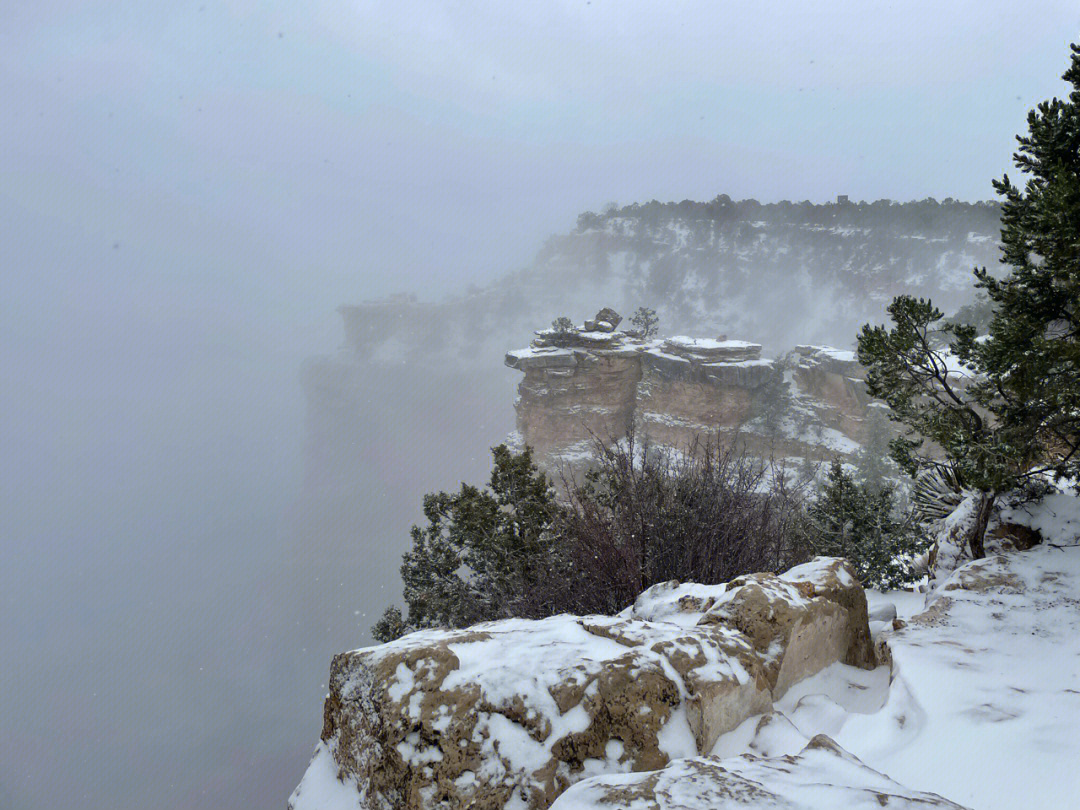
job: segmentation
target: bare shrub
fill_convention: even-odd
[[[674,580],[711,584],[722,583],[742,574],[761,571],[780,571],[806,558],[804,484],[795,482],[785,466],[751,456],[734,442],[702,441],[680,452],[659,448],[632,435],[617,443],[596,443],[596,464],[581,480],[563,480],[569,499],[556,520],[572,564],[573,587],[563,589],[566,611],[612,613],[627,607],[640,592],[654,584]]]

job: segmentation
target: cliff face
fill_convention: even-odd
[[[898,292],[930,297],[947,312],[971,299],[970,268],[997,263],[998,208],[995,204],[934,203],[759,204],[718,198],[708,203],[639,204],[581,218],[575,228],[551,238],[527,267],[463,294],[432,304],[407,295],[341,308],[345,342],[339,352],[307,362],[303,378],[309,408],[305,489],[294,510],[296,571],[322,584],[323,603],[300,606],[327,637],[354,638],[393,597],[397,570],[423,495],[490,475],[489,449],[515,427],[509,392],[525,373],[516,420],[525,439],[548,452],[579,453],[593,431],[601,438],[623,435],[628,425],[647,426],[657,440],[683,445],[698,428],[739,431],[778,457],[848,453],[865,428],[856,372],[835,365],[836,355],[814,349],[771,364],[791,387],[791,408],[774,408],[768,369],[732,359],[624,341],[627,356],[600,340],[567,348],[571,358],[524,361],[516,372],[501,365],[506,349],[558,315],[581,318],[583,303],[606,302],[624,311],[653,305],[667,334],[746,336],[763,345],[759,358],[773,357],[797,342],[850,346],[860,324],[883,320],[885,304]],[[346,603],[361,613],[327,632],[322,616],[338,616]]]
[[[525,376],[518,388],[519,396],[516,407],[518,433],[541,455],[567,454],[578,448],[584,449],[593,434],[604,437],[625,435],[633,424],[638,384],[642,378],[642,366],[639,354],[635,348],[575,350],[557,348],[549,350],[526,350],[508,353],[506,364],[524,372]]]
[[[548,467],[587,458],[594,439],[612,440],[624,437],[631,428],[656,444],[683,450],[697,439],[718,436],[722,440],[740,440],[753,454],[820,459],[853,454],[862,439],[869,400],[863,387],[861,370],[851,353],[823,347],[801,346],[781,361],[763,358],[761,345],[738,340],[679,337],[647,340],[622,332],[583,329],[564,333],[542,332],[529,348],[508,352],[504,362],[524,374],[516,406],[519,440],[533,448]]]

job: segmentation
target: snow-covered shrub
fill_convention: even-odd
[[[873,486],[859,482],[844,470],[840,462],[833,462],[817,498],[809,507],[808,539],[816,554],[846,557],[856,569],[864,586],[886,590],[898,588],[917,580],[919,576],[913,564],[930,542],[908,517],[896,515],[894,487],[883,482]]]

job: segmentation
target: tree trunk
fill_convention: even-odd
[[[980,559],[985,557],[984,538],[988,523],[991,516],[996,499],[996,493],[983,492],[977,505],[975,522],[969,537],[969,548],[973,559]]]

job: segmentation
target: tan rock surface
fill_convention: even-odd
[[[561,349],[552,346],[549,331],[541,331],[530,348],[508,352],[505,364],[524,373],[517,404],[517,430],[523,442],[537,450],[540,461],[550,467],[587,458],[594,438],[606,441],[622,438],[632,426],[656,444],[683,450],[701,438],[737,439],[751,452],[766,457],[800,456],[822,461],[851,453],[862,437],[869,401],[861,381],[862,371],[850,353],[824,347],[800,346],[792,354],[787,375],[801,413],[811,428],[798,435],[766,435],[755,426],[756,406],[769,385],[785,373],[774,361],[761,358],[761,345],[742,341],[681,336],[643,341],[619,332],[578,330]]]
[[[723,760],[712,757],[702,757],[680,760],[661,770],[646,774],[594,777],[573,787],[556,801],[551,810],[607,810],[614,808],[641,810],[694,810],[751,807],[761,810],[822,810],[826,808],[844,808],[848,810],[879,810],[884,807],[900,810],[925,810],[932,808],[963,810],[961,806],[934,794],[910,790],[868,767],[823,734],[813,738],[798,755],[764,758],[748,755]]]
[[[838,660],[858,659],[859,630],[867,631],[864,599],[858,628],[860,587],[844,562],[822,557],[783,576],[757,575],[716,586],[667,584],[651,588],[620,616],[559,616],[539,621],[505,620],[458,631],[421,631],[388,644],[335,656],[321,742],[311,768],[333,768],[339,784],[356,793],[360,808],[406,810],[434,808],[546,808],[571,784],[594,774],[662,769],[672,759],[708,752],[718,737],[752,715],[766,712],[786,685]],[[314,800],[304,800],[303,782],[293,801],[294,810],[318,810]]]

